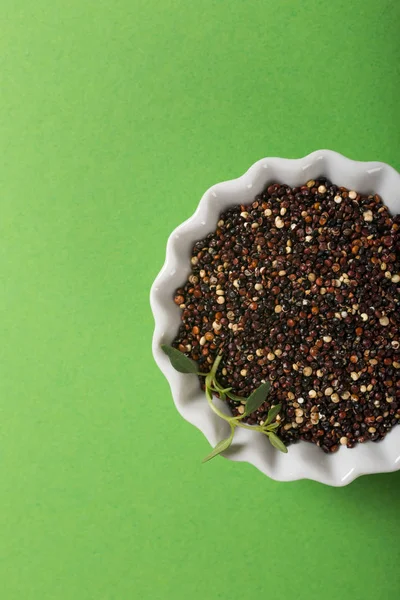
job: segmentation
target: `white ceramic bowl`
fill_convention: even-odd
[[[157,363],[169,382],[176,407],[184,418],[201,430],[212,446],[229,434],[229,425],[213,413],[209,407],[195,375],[181,374],[174,370],[160,348],[160,343],[170,343],[176,335],[180,322],[180,310],[172,301],[175,289],[184,283],[190,271],[190,256],[193,243],[215,229],[219,214],[229,206],[250,202],[270,183],[277,181],[293,186],[303,184],[308,180],[323,175],[339,185],[365,193],[379,193],[393,214],[400,212],[400,174],[388,165],[377,162],[356,162],[332,151],[321,150],[299,159],[266,158],[256,162],[242,177],[214,185],[203,196],[193,216],[176,228],[168,239],[165,264],[151,288],[151,305],[155,321],[155,330],[153,340],[153,353]],[[281,481],[287,481],[305,478],[336,486],[346,485],[360,475],[400,470],[400,426],[390,432],[382,442],[359,444],[353,449],[341,448],[334,455],[326,455],[315,445],[303,442],[289,446],[289,454],[283,454],[275,450],[262,434],[237,428],[232,447],[223,455],[232,460],[249,462],[271,478]],[[227,406],[216,399],[219,407],[227,411]]]

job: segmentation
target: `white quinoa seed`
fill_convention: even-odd
[[[362,319],[365,323],[368,319],[368,315],[366,313],[362,313],[361,316]]]
[[[327,389],[326,387],[324,394],[327,396],[331,396],[333,393],[333,389],[332,387],[328,387]]]
[[[350,190],[348,194],[348,197],[353,200],[355,200],[357,197],[357,192],[353,190]]]
[[[218,304],[223,304],[225,303],[225,299],[224,296],[218,296],[217,301]]]
[[[310,396],[308,397],[315,398],[317,396],[317,392],[313,389],[311,390],[310,390],[308,395]]]
[[[343,445],[347,445],[348,441],[348,438],[345,436],[344,436],[340,438],[340,444]]]
[[[326,193],[326,187],[324,185],[320,185],[318,188],[318,192],[319,194],[323,194]]]
[[[393,283],[397,283],[400,282],[400,275],[398,274],[394,274],[396,275],[392,275],[391,280]]]
[[[245,409],[243,405],[240,405],[237,410],[238,410],[239,413],[242,414],[244,413]]]
[[[373,221],[373,215],[372,211],[368,210],[363,213],[363,217],[366,222],[369,222]]]
[[[379,319],[380,324],[385,327],[388,325],[389,325],[389,321],[388,317],[384,316]]]
[[[282,219],[280,217],[276,217],[275,220],[275,226],[279,229],[284,227],[284,223]]]
[[[342,201],[342,197],[340,195],[336,195],[334,198],[335,203],[340,204]]]
[[[305,367],[303,371],[303,374],[307,377],[311,376],[313,371],[311,367]]]
[[[246,369],[242,369],[240,372],[240,374],[243,378],[244,377],[247,375],[247,371]]]

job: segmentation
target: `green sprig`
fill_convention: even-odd
[[[268,437],[269,441],[274,447],[282,452],[287,453],[287,448],[275,433],[280,425],[275,421],[281,409],[281,404],[272,407],[269,411],[263,425],[250,426],[242,422],[244,418],[259,409],[266,400],[271,388],[270,382],[263,383],[246,398],[238,396],[231,392],[232,387],[224,388],[218,383],[216,376],[222,358],[222,354],[217,355],[209,373],[201,373],[197,363],[175,348],[164,343],[161,348],[169,358],[172,366],[179,372],[196,374],[205,378],[205,391],[207,400],[210,407],[216,414],[230,425],[231,431],[229,437],[219,442],[214,448],[211,453],[204,458],[202,462],[206,462],[228,449],[232,443],[236,426],[260,432]],[[213,401],[213,392],[217,393],[223,402],[227,397],[240,403],[245,400],[244,413],[235,417],[229,417],[219,410]]]

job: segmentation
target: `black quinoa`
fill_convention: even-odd
[[[250,204],[232,207],[220,215],[216,230],[193,245],[192,272],[184,286],[176,290],[174,301],[182,308],[182,323],[173,345],[208,369],[219,350],[224,353],[218,378],[223,387],[231,386],[236,395],[246,397],[267,378],[273,385],[267,402],[247,419],[248,424],[262,423],[270,406],[282,403],[279,436],[286,445],[301,440],[315,443],[326,452],[335,452],[341,444],[351,448],[358,442],[381,440],[400,420],[400,306],[400,215],[392,216],[378,195],[365,195],[334,185],[323,176],[296,189],[277,183],[271,185]],[[244,412],[239,402],[229,401],[233,413]]]

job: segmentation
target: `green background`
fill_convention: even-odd
[[[385,0],[277,0],[95,0],[5,0],[1,1],[0,64],[1,213],[0,218],[1,281],[0,286],[0,587],[3,600],[225,599],[258,598],[390,599],[398,596],[400,473],[361,478],[347,488],[335,489],[305,481],[282,485],[266,478],[250,466],[220,459],[200,465],[209,447],[202,434],[181,419],[173,406],[168,386],[152,359],[150,346],[153,324],[148,299],[150,286],[164,259],[165,243],[170,231],[193,212],[202,193],[213,183],[238,176],[262,156],[298,157],[324,146],[361,160],[384,160],[400,170],[400,2]]]

